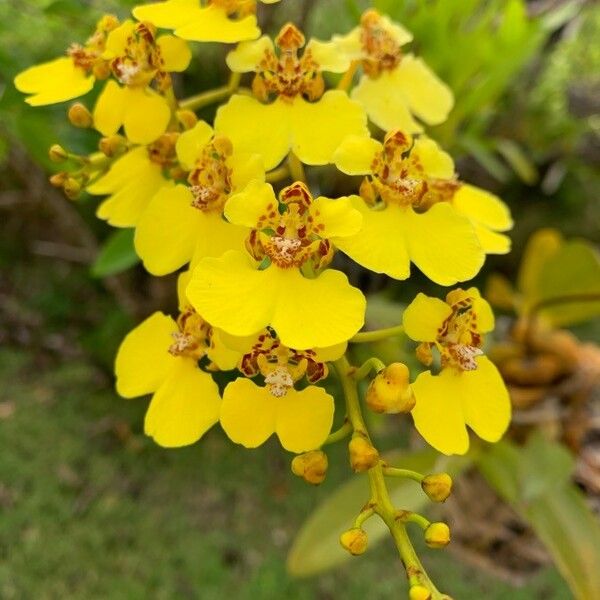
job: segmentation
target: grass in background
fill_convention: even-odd
[[[40,370],[24,352],[0,351],[0,437],[4,445],[0,458],[0,599],[39,599],[214,599],[354,599],[385,600],[404,596],[406,584],[391,544],[387,543],[348,563],[343,569],[311,580],[292,580],[285,572],[285,556],[295,532],[312,507],[349,474],[342,452],[332,452],[330,477],[322,487],[312,488],[293,477],[275,445],[251,452],[231,445],[217,429],[211,432],[199,445],[171,452],[157,447],[140,433],[146,401],[125,401],[115,397],[102,374],[81,360]],[[570,594],[554,569],[541,573],[528,585],[519,590],[462,566],[447,554],[421,549],[432,575],[456,598],[485,598],[489,600],[568,599]]]

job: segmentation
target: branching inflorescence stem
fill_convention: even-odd
[[[438,591],[428,576],[416,553],[406,530],[404,515],[403,511],[398,511],[394,506],[391,500],[384,476],[384,463],[380,461],[367,472],[370,486],[371,496],[368,506],[368,514],[377,514],[387,526],[394,540],[407,575],[410,586],[423,586],[430,591],[432,600],[445,600],[449,598]],[[348,358],[344,356],[335,362],[335,368],[341,383],[345,399],[348,419],[355,433],[365,437],[370,442],[370,436],[362,414],[355,375],[357,369],[349,364]]]

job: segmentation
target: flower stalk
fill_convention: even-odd
[[[385,479],[383,463],[379,461],[376,465],[368,470],[371,497],[368,505],[369,509],[379,516],[387,526],[394,540],[402,562],[405,568],[410,588],[418,585],[426,587],[430,591],[432,600],[449,600],[449,597],[439,592],[428,576],[418,557],[406,530],[405,524],[392,503]],[[334,363],[344,394],[348,418],[355,433],[364,436],[370,443],[370,436],[362,414],[356,381],[353,375],[353,368],[345,355]]]

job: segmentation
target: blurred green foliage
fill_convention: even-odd
[[[41,599],[97,600],[178,599],[217,600],[227,596],[240,600],[322,600],[344,598],[351,600],[387,600],[405,595],[406,582],[390,542],[334,572],[309,580],[292,579],[285,571],[286,549],[308,511],[331,494],[349,472],[343,446],[330,450],[331,470],[324,484],[316,489],[293,476],[275,443],[244,454],[215,429],[198,445],[170,452],[157,446],[140,432],[146,400],[117,401],[97,372],[81,359],[43,369],[24,353],[1,350],[0,431],[6,450],[0,457],[0,592],[2,600]],[[567,600],[571,596],[555,570],[544,570],[520,590],[465,567],[447,553],[420,548],[429,572],[461,599],[486,597],[490,600]]]

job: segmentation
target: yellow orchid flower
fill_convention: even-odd
[[[406,334],[412,339],[421,343],[417,350],[417,357],[428,366],[433,362],[432,348],[438,348],[441,360],[441,371],[435,376],[429,371],[420,374],[412,385],[416,401],[412,414],[416,428],[429,444],[444,454],[464,454],[469,448],[467,425],[481,438],[490,442],[496,442],[502,437],[510,422],[511,407],[508,392],[500,374],[481,349],[483,342],[482,335],[494,329],[494,317],[490,306],[480,295],[476,287],[467,290],[457,289],[448,293],[445,302],[420,293],[404,311],[403,320]]]
[[[167,1],[140,5],[134,8],[132,13],[138,20],[151,22],[157,27],[174,30],[175,35],[188,41],[234,43],[239,41],[257,39],[260,34],[255,15],[257,1],[267,4],[279,3],[279,0],[207,0],[203,3],[199,0],[165,0]]]
[[[194,443],[213,425],[218,421],[221,401],[217,385],[209,373],[199,368],[198,360],[206,356],[211,362],[208,369],[233,369],[241,357],[221,343],[218,331],[214,329],[182,299],[178,321],[160,312],[154,313],[126,336],[118,351],[115,367],[117,392],[126,399],[149,394],[153,394],[145,419],[144,432],[163,447],[179,447]],[[188,273],[181,276],[180,290],[187,283]]]
[[[272,40],[265,36],[253,42],[243,42],[226,57],[229,68],[235,72],[256,72],[252,87],[255,96],[235,95],[216,112],[215,129],[230,138],[234,146],[242,152],[257,152],[262,156],[267,170],[273,169],[291,150],[304,164],[321,165],[329,163],[336,148],[347,135],[367,135],[366,116],[360,104],[349,99],[343,91],[331,90],[324,93],[323,71],[341,72],[347,69],[347,62],[325,44],[311,40],[300,58],[298,53],[305,43],[304,35],[292,24],[287,24],[281,30],[275,42],[280,51],[276,56]],[[265,136],[265,126],[270,132]]]
[[[371,8],[362,15],[360,26],[343,36],[333,36],[332,41],[348,59],[360,63],[364,72],[358,84],[352,91],[351,97],[363,105],[371,121],[384,130],[399,128],[410,133],[423,132],[423,127],[414,117],[429,125],[439,124],[446,120],[454,102],[450,88],[438,78],[422,59],[402,52],[402,46],[412,41],[412,34]]]
[[[264,170],[259,156],[237,153],[227,138],[215,134],[209,125],[200,120],[192,129],[181,134],[177,140],[176,151],[180,166],[188,172],[187,185],[165,186],[149,201],[138,222],[135,235],[135,247],[147,270],[154,275],[163,275],[174,271],[188,262],[207,256],[221,256],[226,250],[235,249],[243,250],[248,229],[223,220],[223,208],[230,194],[241,191],[250,180],[264,181]]]
[[[96,103],[93,113],[94,125],[96,129],[106,136],[114,135],[123,125],[127,138],[133,143],[148,144],[160,136],[166,129],[171,117],[171,109],[165,97],[159,93],[171,88],[170,72],[180,72],[186,69],[191,59],[190,49],[185,42],[171,35],[156,36],[153,26],[147,23],[136,23],[128,20],[108,34],[103,58],[109,60],[112,72],[118,83],[112,80],[107,82]],[[150,87],[151,82],[156,84],[158,92]]]
[[[272,330],[265,330],[258,335],[245,340],[246,347],[239,368],[248,378],[259,374],[264,377],[264,385],[258,385],[249,379],[239,378],[227,385],[224,392],[220,415],[221,426],[231,440],[250,448],[260,446],[275,432],[285,450],[298,453],[319,448],[330,433],[334,412],[334,399],[323,388],[311,385],[300,390],[294,389],[297,382],[305,377],[309,384],[313,384],[329,375],[326,361],[333,361],[343,355],[346,349],[346,343],[327,348],[298,351],[283,346]],[[224,337],[226,344],[231,338]]]
[[[135,147],[116,159],[105,174],[86,187],[87,192],[94,195],[110,195],[98,207],[97,216],[115,227],[135,227],[152,197],[163,188],[170,188],[175,184],[165,177],[165,171],[177,165],[175,146],[177,133],[165,133],[149,145]]]
[[[16,76],[14,83],[18,90],[32,95],[25,100],[31,105],[38,106],[61,102],[84,95],[92,89],[96,80],[106,80],[112,75],[121,85],[111,79],[107,82],[95,105],[93,116],[95,128],[106,136],[114,135],[123,124],[128,139],[134,143],[147,144],[158,138],[165,130],[171,117],[171,108],[161,93],[171,86],[169,73],[186,70],[191,58],[191,52],[184,41],[170,35],[156,37],[152,24],[128,22],[120,24],[113,15],[106,15],[99,21],[95,32],[84,45],[72,44],[67,51],[67,56],[29,68]],[[157,86],[158,92],[149,86],[153,83]]]
[[[396,129],[386,135],[383,144],[367,137],[348,136],[334,154],[334,161],[339,170],[352,175],[367,175],[360,188],[362,199],[354,196],[352,205],[363,214],[363,228],[355,235],[336,241],[336,246],[358,263],[376,272],[384,273],[396,279],[409,278],[411,261],[431,280],[441,285],[450,285],[473,278],[482,266],[486,253],[506,253],[510,246],[509,238],[499,233],[512,227],[509,210],[498,198],[478,188],[463,184],[456,179],[453,161],[433,140],[423,137],[415,139]]]
[[[16,76],[14,82],[16,88],[23,93],[33,94],[24,100],[32,106],[39,106],[58,103],[82,96],[92,89],[96,79],[106,79],[110,74],[110,66],[104,56],[108,34],[119,26],[119,20],[114,15],[105,15],[98,22],[94,34],[88,39],[84,45],[73,43],[68,49],[65,56],[28,68]]]
[[[225,207],[225,216],[233,223],[251,228],[247,244],[249,252],[229,251],[220,258],[203,258],[195,269],[187,293],[193,305],[214,325],[233,335],[242,336],[251,335],[269,325],[275,329],[281,342],[289,347],[300,349],[329,346],[348,340],[364,323],[365,300],[363,294],[349,284],[346,275],[331,268],[319,273],[331,261],[334,251],[330,239],[354,234],[360,229],[362,220],[359,212],[352,208],[349,197],[333,200],[321,197],[314,200],[303,183],[296,183],[281,190],[279,203],[270,184],[253,182],[242,192],[231,197]]]

